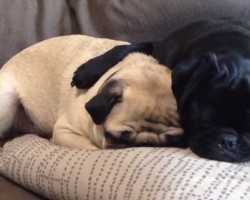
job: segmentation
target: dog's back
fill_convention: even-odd
[[[201,20],[184,26],[172,32],[162,41],[155,45],[154,53],[154,57],[158,58],[159,62],[173,69],[179,63],[187,59],[192,57],[196,57],[204,53],[211,52],[218,54],[224,53],[223,54],[235,52],[236,53],[247,58],[250,58],[250,23],[245,21],[243,22],[239,20],[231,19],[218,19],[214,20]]]
[[[0,103],[1,107],[3,108],[1,112],[6,114],[0,119],[0,136],[2,131],[11,125],[15,119],[13,110],[18,109],[19,103],[21,103],[25,109],[26,114],[32,118],[35,125],[39,125],[37,128],[46,133],[52,133],[55,122],[57,120],[58,110],[62,99],[61,95],[69,94],[72,90],[76,92],[70,85],[73,73],[79,65],[96,56],[103,53],[114,46],[125,43],[125,42],[103,39],[94,38],[80,35],[78,36],[74,35],[51,39],[44,41],[22,51],[7,62],[0,71],[0,94],[1,98]],[[6,104],[6,98],[8,98],[8,104]],[[51,115],[47,114],[47,109]],[[22,102],[19,102],[18,102],[21,98]]]

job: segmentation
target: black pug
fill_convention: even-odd
[[[202,157],[221,161],[234,162],[244,162],[250,160],[250,23],[236,20],[222,19],[204,20],[195,22],[180,28],[172,32],[162,41],[154,43],[143,43],[120,46],[114,48],[104,54],[89,61],[78,68],[74,75],[72,84],[79,88],[87,88],[94,84],[99,77],[110,68],[130,53],[137,51],[152,55],[159,60],[160,63],[165,65],[172,69],[172,89],[177,101],[178,110],[180,117],[180,122],[185,131],[188,139],[188,144],[193,152]]]

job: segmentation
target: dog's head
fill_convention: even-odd
[[[202,157],[221,161],[236,162],[241,162],[250,160],[250,61],[236,54],[216,56],[214,53],[208,53],[181,63],[175,68],[172,74],[173,83],[172,88],[177,101],[177,105],[181,124],[188,135],[190,148],[193,152]]]
[[[157,146],[162,145],[171,145],[171,135],[173,136],[182,134],[182,130],[179,126],[175,99],[172,93],[171,86],[171,73],[167,68],[158,64],[156,60],[151,57],[142,54],[136,53],[128,56],[115,67],[119,69],[115,73],[104,82],[97,95],[92,98],[85,107],[96,125],[103,124],[104,128],[104,140],[103,148],[143,145]],[[173,138],[172,143],[177,138]]]

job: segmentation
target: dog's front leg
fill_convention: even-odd
[[[94,144],[92,142],[86,135],[79,135],[70,131],[71,130],[61,129],[56,129],[55,131],[54,129],[53,135],[52,142],[57,145],[64,146],[72,148],[85,149],[98,149],[98,147]]]
[[[66,123],[63,124],[57,123],[54,128],[53,132],[53,136],[52,141],[54,144],[68,147],[72,148],[85,149],[98,149],[98,147],[89,139],[87,135],[83,134],[79,135],[81,134],[73,133],[75,132],[70,129],[70,125],[68,128]]]

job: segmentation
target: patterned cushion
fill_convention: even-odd
[[[50,199],[77,199],[92,200],[96,199],[101,200],[121,200],[125,199],[138,200],[164,199],[168,200],[172,199],[176,200],[185,199],[225,199],[230,200],[243,199],[250,200],[250,163],[240,164],[233,164],[208,160],[199,158],[187,150],[172,148],[133,148],[114,150],[84,150],[72,149],[56,146],[47,140],[38,137],[34,135],[25,135],[7,143],[0,151],[0,173],[25,187]]]

